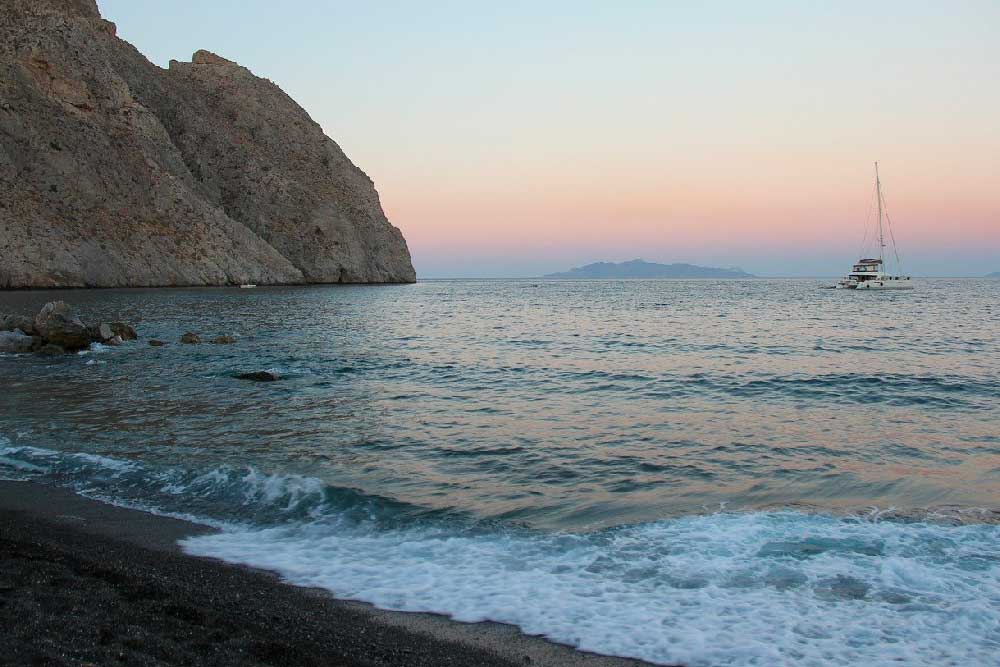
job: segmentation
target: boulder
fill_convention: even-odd
[[[36,332],[33,319],[29,316],[17,315],[6,315],[0,319],[0,331],[12,332],[18,330],[27,335],[36,335]]]
[[[232,344],[236,342],[236,338],[232,336],[226,335],[221,335],[214,338],[209,341],[213,344]]]
[[[199,336],[192,332],[188,332],[183,334],[180,340],[181,344],[199,344],[202,342]]]
[[[238,379],[248,380],[262,382],[269,382],[276,381],[280,378],[278,375],[269,371],[255,371],[253,372],[247,372],[236,375],[237,380]]]
[[[110,328],[114,335],[120,336],[123,341],[137,340],[138,336],[136,330],[131,326],[126,323],[118,321],[120,322],[113,322],[110,324]]]
[[[111,339],[115,335],[108,323],[100,323],[99,324],[88,327],[93,341],[103,343]]]
[[[18,329],[14,331],[4,331],[0,332],[0,352],[9,353],[24,353],[33,351],[41,340],[36,337],[27,335]]]
[[[86,326],[65,302],[60,301],[47,303],[35,318],[35,328],[47,342],[58,345],[68,350],[75,350],[87,348],[91,342],[91,334]]]
[[[123,341],[121,337],[116,335],[105,341],[105,344],[111,346],[117,346],[122,345],[124,341]]]
[[[160,340],[154,339],[150,339],[148,342],[149,345],[155,347],[160,347],[165,346],[168,344],[165,342]]]
[[[50,316],[71,314],[71,307],[63,301],[47,302],[35,317],[33,322],[34,328],[38,335],[45,337],[47,336],[47,321]]]
[[[39,349],[38,353],[45,356],[57,356],[65,354],[66,350],[62,347],[56,344],[50,344],[46,344]]]

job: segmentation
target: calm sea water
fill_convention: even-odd
[[[92,291],[0,293],[0,311],[34,311],[48,300],[64,297],[89,317],[130,320],[144,336],[172,341],[165,349],[137,343],[57,359],[0,355],[0,475],[69,486],[93,496],[212,522],[224,532],[186,541],[188,551],[276,569],[294,583],[319,586],[387,608],[442,612],[463,620],[494,619],[594,651],[689,665],[996,664],[1000,648],[1000,280],[925,280],[909,294],[865,294],[821,289],[823,280],[748,281],[426,282],[411,286]],[[176,344],[187,330],[239,337],[233,346]],[[282,375],[278,383],[235,380],[237,372],[267,369]]]

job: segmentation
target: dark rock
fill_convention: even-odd
[[[18,330],[27,335],[36,335],[37,332],[35,328],[33,319],[29,316],[17,315],[6,315],[0,319],[0,331],[6,331],[10,332]]]
[[[114,335],[120,336],[123,341],[127,341],[136,340],[138,337],[136,330],[131,326],[123,322],[111,322],[110,328]]]
[[[202,342],[199,336],[192,332],[188,332],[183,334],[180,340],[181,344],[199,344]]]
[[[221,335],[212,339],[210,342],[214,344],[232,344],[236,342],[236,338],[232,336],[226,335]]]
[[[165,346],[168,344],[165,342],[160,340],[154,339],[150,339],[148,342],[149,345],[155,347],[160,347]]]
[[[22,353],[31,352],[35,347],[35,337],[29,336],[18,330],[13,331],[4,331],[0,332],[0,352],[9,353]]]
[[[75,350],[87,348],[91,342],[91,333],[81,320],[73,313],[71,308],[63,301],[47,303],[35,318],[35,328],[46,341],[60,346],[68,350]]]
[[[248,380],[262,382],[271,382],[280,379],[278,375],[269,371],[256,371],[254,372],[247,372],[236,375],[237,380],[238,379]]]
[[[124,341],[123,341],[121,337],[116,335],[105,341],[105,344],[111,346],[118,346],[122,345]]]
[[[99,324],[88,327],[92,338],[96,342],[100,342],[102,343],[110,339],[115,335],[108,323],[101,323]]]
[[[65,354],[66,350],[62,347],[58,345],[49,343],[51,344],[46,344],[39,349],[38,348],[38,353],[45,356],[57,356]]]

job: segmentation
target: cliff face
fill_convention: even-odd
[[[274,84],[219,56],[200,50],[190,63],[172,62],[167,71],[155,66],[115,34],[115,25],[101,19],[94,0],[4,0],[0,20],[0,287],[208,285],[244,283],[411,282],[416,279],[404,238],[383,214],[373,183],[293,100]]]

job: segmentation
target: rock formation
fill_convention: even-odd
[[[116,346],[139,337],[132,325],[119,321],[110,323],[100,322],[87,325],[77,316],[72,307],[62,301],[47,302],[34,318],[17,314],[0,316],[0,353],[13,353],[38,352],[42,354],[59,354],[90,348],[92,343]]]
[[[200,50],[188,64],[172,61],[168,70],[160,69],[116,35],[115,25],[101,18],[94,0],[4,0],[0,18],[0,287],[129,286],[366,282],[411,282],[416,279],[404,238],[385,218],[372,182],[296,103],[271,82],[230,61]]]

